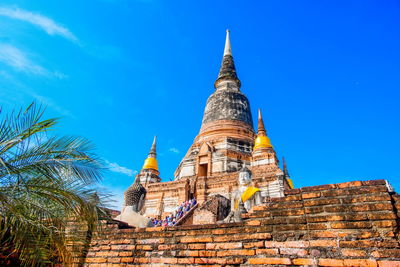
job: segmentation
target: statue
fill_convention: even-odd
[[[146,189],[140,184],[139,179],[137,176],[133,184],[125,191],[124,196],[125,204],[123,204],[127,207],[132,207],[132,210],[139,213],[143,207],[146,193]]]
[[[139,177],[137,175],[135,181],[125,192],[124,195],[124,205],[121,214],[114,219],[128,223],[130,226],[139,227],[148,227],[153,226],[151,220],[141,215],[140,213],[144,205],[146,193],[146,190],[139,181]]]
[[[241,169],[239,173],[238,180],[239,186],[237,190],[232,193],[231,200],[231,210],[227,217],[225,218],[223,222],[241,222],[242,220],[241,215],[249,211],[253,206],[261,204],[261,194],[259,189],[252,186],[251,171],[244,165],[242,169]]]

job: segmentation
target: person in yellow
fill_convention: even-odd
[[[251,171],[244,165],[240,171],[238,177],[238,182],[239,186],[238,189],[232,192],[231,199],[231,210],[227,217],[224,220],[224,222],[238,222],[242,221],[241,214],[250,211],[252,207],[256,205],[260,205],[262,201],[261,196],[260,190],[252,185]]]

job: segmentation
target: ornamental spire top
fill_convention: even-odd
[[[273,147],[266,133],[262,116],[261,111],[259,108],[258,113],[258,131],[253,150],[254,151],[261,148],[266,148],[268,149],[273,148]]]
[[[232,56],[232,53],[230,39],[230,32],[228,28],[226,31],[226,39],[225,43],[224,54],[223,56],[230,55]]]
[[[262,117],[261,109],[258,109],[258,135],[261,136],[266,136],[266,131],[264,125],[264,123]]]
[[[284,179],[285,177],[287,181],[290,188],[293,189],[294,187],[294,185],[292,179],[290,177],[286,163],[286,161],[284,157],[282,157],[283,165],[283,167]]]
[[[158,164],[156,158],[156,136],[154,136],[153,142],[149,153],[147,159],[146,159],[142,168],[143,169],[151,169],[158,170]]]
[[[287,168],[286,161],[284,157],[282,157],[283,167],[283,171],[286,178],[290,178],[288,177],[290,176]]]
[[[232,52],[230,38],[230,32],[231,31],[227,30],[223,57],[219,74],[217,79],[214,84],[216,89],[233,89],[239,90],[241,84],[239,79],[238,79],[234,62],[232,55]]]
[[[153,141],[149,154],[148,153],[149,157],[156,158],[156,137],[155,135]]]

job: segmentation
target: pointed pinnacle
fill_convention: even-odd
[[[282,157],[283,167],[283,171],[286,177],[289,177],[289,173],[287,168],[286,161],[284,157]]]
[[[155,159],[156,155],[156,136],[154,136],[153,142],[149,153],[149,157],[154,157]]]
[[[266,131],[264,125],[264,123],[262,117],[261,109],[258,109],[258,135],[266,135]]]
[[[224,54],[222,59],[221,66],[218,77],[214,84],[214,88],[218,89],[218,85],[222,82],[228,82],[232,83],[236,86],[234,87],[240,88],[241,83],[237,76],[236,70],[232,54],[231,48],[230,37],[230,33],[228,29],[226,35],[226,40],[224,50]]]
[[[224,56],[229,55],[231,55],[232,57],[232,53],[230,39],[230,32],[228,28],[226,31],[226,39],[224,51]]]

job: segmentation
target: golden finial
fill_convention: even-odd
[[[264,126],[264,122],[263,122],[261,110],[259,108],[258,113],[258,133],[256,138],[255,143],[253,150],[255,150],[261,148],[273,148],[272,144],[271,144],[270,140],[266,134],[266,131]]]
[[[151,169],[158,170],[158,163],[156,157],[156,136],[154,136],[153,142],[148,156],[143,165],[142,169]]]

